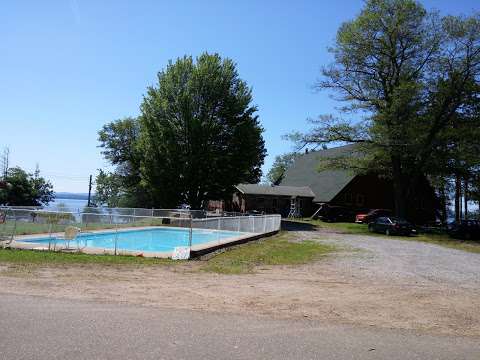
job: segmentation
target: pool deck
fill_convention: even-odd
[[[224,247],[238,244],[246,242],[270,235],[277,232],[273,232],[268,234],[258,233],[244,233],[240,236],[230,237],[199,244],[195,244],[191,246],[191,257],[198,256],[218,249]],[[43,239],[60,237],[65,234],[61,232],[49,234],[45,233],[15,236],[14,241],[9,246],[13,248],[46,251],[53,249],[47,245],[29,241],[35,239]],[[117,249],[116,254],[121,255],[149,257],[162,258],[171,258],[173,251],[161,252],[155,252],[135,250],[125,250]],[[111,249],[92,247],[85,247],[80,249],[80,253],[93,254],[115,255],[115,250]],[[185,230],[185,228],[175,227],[156,227],[150,226],[148,227],[128,227],[116,230],[119,232],[123,232],[135,230],[145,230],[162,228],[177,229]],[[116,232],[112,229],[105,229],[101,230],[94,230],[86,232],[81,232],[81,234],[99,234]],[[57,246],[56,251],[66,251],[79,250],[75,247],[76,242],[72,240],[72,247],[68,249]],[[213,229],[193,229],[198,230],[219,231]],[[52,240],[52,247],[54,243]]]

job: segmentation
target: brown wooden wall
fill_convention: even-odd
[[[330,203],[332,205],[342,206],[360,209],[393,209],[394,205],[393,193],[393,189],[391,181],[385,180],[372,175],[366,175],[364,176],[357,176],[343,189],[334,197]]]
[[[359,175],[354,178],[346,187],[339,192],[330,203],[332,205],[348,207],[359,211],[371,209],[394,209],[393,184],[390,180],[380,178],[374,175]],[[408,200],[408,216],[409,220],[419,223],[423,223],[435,220],[437,206],[437,201],[433,190],[425,179],[418,185],[414,195],[412,193]]]
[[[263,212],[267,214],[280,214],[285,217],[289,214],[291,197],[287,196],[259,195],[248,195],[237,192],[232,196],[232,207],[228,211],[246,212],[251,211],[256,211]],[[314,207],[312,202],[313,198],[308,198],[300,197],[299,199],[302,203],[302,216],[310,216]]]

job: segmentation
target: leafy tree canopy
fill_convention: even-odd
[[[158,73],[156,85],[148,88],[140,108],[141,113],[138,119],[127,118],[105,125],[100,132],[100,140],[104,155],[116,168],[115,172],[124,191],[131,194],[141,206],[174,207],[182,203],[188,203],[194,208],[200,208],[206,199],[220,199],[231,192],[233,185],[242,182],[259,182],[261,169],[266,152],[262,135],[263,130],[256,115],[257,109],[252,103],[252,92],[246,83],[240,79],[233,61],[219,56],[204,53],[195,60],[191,57],[184,57],[169,63],[165,70]]]
[[[54,199],[53,187],[51,183],[40,176],[40,173],[38,169],[32,174],[30,174],[18,167],[9,168],[6,175],[3,180],[5,184],[0,190],[0,204],[14,206],[37,206],[46,205]]]
[[[294,162],[297,157],[298,157],[298,153],[293,152],[277,156],[276,157],[272,166],[266,175],[266,180],[272,185],[279,185],[283,179],[286,171]]]
[[[317,85],[318,90],[331,90],[335,98],[343,103],[339,116],[325,115],[312,121],[313,130],[305,134],[292,134],[291,138],[301,144],[312,143],[319,144],[345,142],[359,144],[359,148],[367,155],[361,164],[355,164],[366,171],[374,170],[391,177],[394,183],[396,213],[404,217],[407,212],[406,199],[414,199],[415,184],[433,171],[431,161],[439,151],[445,150],[452,138],[449,134],[456,126],[460,114],[466,112],[473,98],[478,99],[479,90],[478,83],[480,71],[480,15],[468,17],[440,17],[436,12],[427,12],[419,2],[411,0],[368,0],[357,18],[343,24],[338,31],[336,41],[330,50],[334,57],[334,62],[322,70],[323,75]],[[478,117],[474,127],[478,127]]]

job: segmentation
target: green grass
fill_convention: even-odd
[[[130,256],[96,255],[83,254],[79,253],[66,253],[46,251],[25,250],[15,249],[0,249],[0,263],[28,264],[35,265],[51,265],[74,264],[91,264],[114,265],[118,264],[127,265],[167,265],[176,263],[178,262],[168,259],[147,258]]]
[[[368,227],[364,224],[350,223],[331,223],[325,222],[318,220],[314,220],[310,221],[305,221],[313,224],[318,228],[322,229],[328,229],[336,231],[343,233],[354,234],[373,234],[368,231]]]
[[[365,224],[347,223],[330,223],[317,220],[304,219],[302,220],[295,220],[299,222],[311,224],[315,226],[319,229],[323,229],[332,230],[340,233],[349,234],[354,234],[374,236],[379,236],[386,239],[399,239],[403,240],[424,242],[438,245],[454,249],[475,253],[480,253],[480,242],[453,239],[446,234],[420,234],[417,236],[395,236],[387,237],[383,234],[371,233]]]
[[[248,243],[231,248],[222,253],[212,257],[203,263],[197,268],[203,271],[227,274],[253,273],[256,266],[269,265],[290,265],[303,264],[317,259],[338,249],[333,246],[311,241],[293,242],[289,241],[291,234],[284,232],[280,234],[266,239]],[[185,264],[185,262],[168,259],[160,259],[129,256],[97,255],[43,251],[12,249],[0,249],[0,264],[10,264],[20,266],[30,271],[38,266],[77,265],[87,264],[92,265],[167,265]]]
[[[412,237],[403,237],[402,239],[408,240],[419,241],[438,245],[454,249],[475,253],[480,253],[480,242],[470,241],[450,238],[448,235],[438,234],[422,234]]]
[[[310,262],[337,250],[334,246],[311,241],[293,242],[289,241],[290,234],[284,232],[280,234],[260,241],[249,243],[230,249],[210,259],[201,269],[205,271],[226,274],[235,274],[250,273],[254,272],[255,267],[269,265],[296,265]]]

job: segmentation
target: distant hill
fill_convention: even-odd
[[[76,193],[62,192],[59,192],[55,193],[55,198],[58,199],[69,199],[84,200],[88,200],[88,193]],[[94,198],[94,194],[92,194],[92,198]]]

